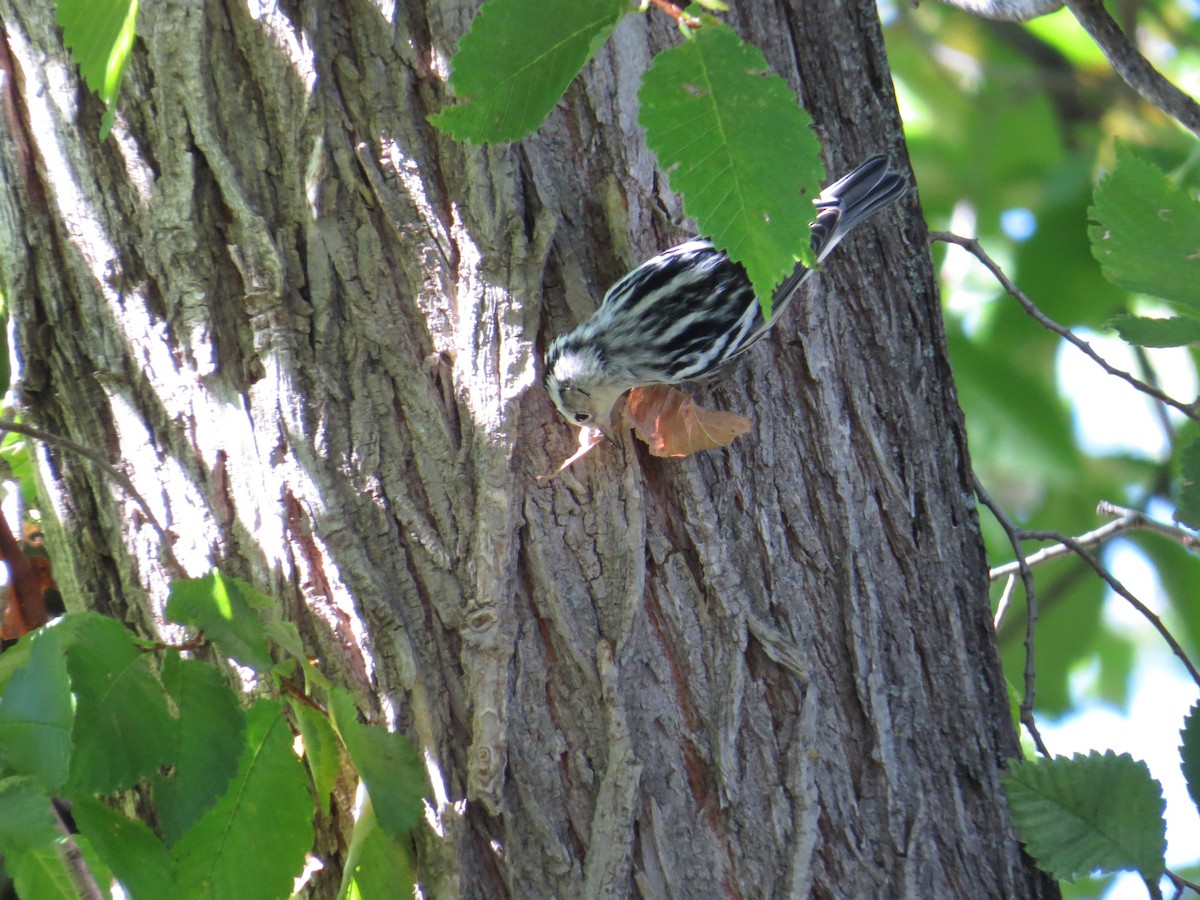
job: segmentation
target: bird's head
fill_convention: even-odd
[[[607,371],[602,354],[595,345],[573,339],[573,333],[556,338],[546,353],[544,382],[546,390],[555,406],[567,421],[576,425],[600,428],[610,440],[615,440],[613,432],[612,411],[617,401],[632,385],[614,377]]]

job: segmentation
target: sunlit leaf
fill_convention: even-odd
[[[604,43],[624,11],[632,8],[627,0],[577,0],[567,3],[549,5],[541,0],[491,0],[483,5],[452,59],[450,84],[459,102],[431,118],[431,122],[457,139],[478,143],[514,141],[535,130],[554,107],[576,75]]]
[[[121,82],[134,41],[138,0],[57,0],[57,20],[63,31],[63,39],[89,88],[99,95],[108,107],[101,133],[102,140],[111,128]]]
[[[390,836],[379,826],[372,802],[369,797],[353,830],[343,876],[341,896],[372,898],[378,897],[407,896],[412,893],[414,880],[411,852],[403,840]]]
[[[279,702],[260,700],[247,714],[246,744],[237,774],[225,795],[187,831],[171,850],[181,895],[219,898],[236,897],[240,900],[270,900],[291,895],[293,878],[302,870],[306,851],[312,847],[314,812],[303,765],[292,750],[292,735]]]
[[[322,809],[328,812],[331,794],[334,787],[340,766],[340,745],[328,717],[300,700],[289,697],[289,704],[296,719],[303,741],[304,755],[314,786],[318,801]]]
[[[639,95],[639,121],[673,189],[682,195],[686,213],[697,221],[700,231],[744,266],[758,295],[768,308],[772,292],[799,260],[813,265],[809,224],[814,214],[812,203],[823,175],[819,142],[810,127],[811,121],[783,79],[770,73],[761,51],[741,41],[732,29],[719,23],[705,24],[681,45],[659,53],[644,76]]]
[[[201,630],[225,654],[240,663],[261,672],[268,671],[274,664],[265,636],[262,623],[241,591],[238,580],[230,578],[215,570],[200,579],[181,579],[173,581],[166,609],[167,619]]]
[[[332,721],[371,797],[380,825],[391,836],[400,837],[417,825],[423,808],[422,799],[426,793],[424,768],[416,751],[403,735],[375,726],[359,723],[353,697],[343,688],[335,688],[330,692],[329,709]]]

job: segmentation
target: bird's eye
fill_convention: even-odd
[[[591,419],[591,414],[584,412],[578,412],[580,413],[575,413],[573,417],[576,423],[584,423]]]

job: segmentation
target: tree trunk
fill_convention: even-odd
[[[1,0],[4,127],[0,140],[0,265],[23,363],[21,399],[29,421],[102,451],[125,471],[172,536],[174,555],[190,576],[216,565],[268,587],[331,677],[352,687],[367,712],[406,731],[428,756],[437,825],[418,836],[420,875],[427,897],[1042,897],[1056,892],[1019,851],[996,775],[1017,749],[995,648],[964,433],[947,363],[935,284],[915,193],[846,240],[780,329],[707,399],[755,417],[755,429],[728,449],[673,462],[605,447],[556,480],[541,481],[571,450],[572,437],[540,387],[540,353],[550,338],[590,313],[608,285],[634,263],[689,233],[636,125],[635,87],[653,52],[679,39],[666,17],[629,16],[536,136],[511,147],[464,147],[433,131],[425,116],[447,104],[446,63],[476,3],[145,3],[113,137],[97,142],[101,111],[68,64],[49,4]],[[873,1],[739,4],[733,23],[791,83],[813,115],[834,176],[879,149],[902,161],[902,136]],[[47,446],[39,452],[54,570],[70,606],[95,608],[158,631],[170,573],[155,532],[132,498],[84,459]]]

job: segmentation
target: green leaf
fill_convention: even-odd
[[[345,864],[339,898],[356,897],[366,900],[406,896],[413,892],[414,880],[411,853],[401,840],[388,835],[379,826],[372,803],[368,797],[361,814],[355,824]]]
[[[8,773],[33,776],[48,790],[54,791],[66,781],[71,761],[72,702],[67,668],[61,649],[60,628],[45,628],[29,634],[21,642],[29,644],[28,664],[13,673],[0,699],[0,763]]]
[[[55,847],[41,847],[6,857],[5,862],[14,883],[18,897],[33,900],[78,900],[78,894],[71,880],[60,851]]]
[[[174,732],[173,764],[172,773],[156,777],[154,790],[160,828],[165,842],[170,846],[209,808],[222,796],[236,772],[245,742],[246,721],[237,699],[216,667],[196,660],[182,660],[175,651],[164,658],[162,679],[178,710],[180,722]]]
[[[460,102],[429,118],[432,123],[458,140],[480,143],[518,140],[535,130],[558,102],[575,76],[604,43],[624,12],[631,8],[627,0],[573,0],[569,3],[547,5],[543,0],[491,0],[483,5],[452,59],[450,85]]]
[[[82,797],[73,801],[72,814],[82,834],[86,836],[97,853],[125,889],[131,900],[137,900],[172,897],[174,891],[174,884],[167,854],[162,842],[144,823],[132,820],[91,797]]]
[[[50,797],[42,786],[32,778],[21,776],[14,776],[0,779],[0,856],[51,845],[61,836],[52,807]]]
[[[71,791],[73,795],[103,793],[130,787],[168,761],[175,727],[161,685],[130,631],[121,623],[90,611],[70,616],[61,627],[70,637],[66,657],[76,701],[75,725],[72,733],[75,749],[71,764]]]
[[[62,27],[64,41],[80,69],[80,73],[88,87],[99,95],[109,107],[101,131],[101,140],[108,134],[115,116],[114,106],[133,43],[139,0],[57,0],[57,22]]]
[[[340,766],[340,746],[328,716],[289,696],[289,703],[295,716],[304,743],[304,757],[308,766],[321,810],[328,813],[330,800]]]
[[[1098,224],[1088,227],[1094,253],[1107,279],[1129,290],[1153,295],[1200,311],[1200,204],[1175,185],[1155,166],[1139,158],[1120,142],[1116,148],[1117,165],[1097,186],[1090,215]]]
[[[381,827],[392,837],[401,837],[418,824],[422,809],[422,800],[425,795],[425,773],[417,752],[403,736],[380,727],[361,724],[358,720],[356,707],[352,697],[345,689],[335,688],[330,693],[329,710],[333,725],[349,754],[372,799]]]
[[[1155,882],[1164,871],[1165,825],[1162,817],[1165,806],[1161,788],[1144,763],[1124,754],[1093,752],[1089,754],[1014,763],[1002,778],[1014,825],[1023,844],[1042,869],[1061,879],[1071,879],[1098,870],[1109,872],[1130,869]]]
[[[19,485],[24,503],[27,508],[38,508],[36,480],[34,475],[31,445],[26,437],[10,430],[0,441],[0,455],[8,464],[14,478]]]
[[[1178,521],[1192,528],[1200,528],[1200,439],[1195,439],[1179,452],[1181,486],[1175,516]]]
[[[294,623],[285,621],[275,621],[267,624],[264,629],[265,636],[298,661],[304,673],[307,687],[315,685],[328,690],[331,684],[328,678],[315,667],[304,647],[298,631]]]
[[[1197,808],[1200,809],[1200,702],[1196,702],[1185,718],[1181,736],[1182,742],[1180,750],[1182,768],[1189,794]]]
[[[1111,325],[1126,342],[1145,347],[1175,347],[1200,342],[1200,320],[1188,317],[1149,318],[1122,314],[1113,318]]]
[[[683,196],[684,208],[714,244],[744,266],[768,315],[772,292],[799,260],[813,266],[809,224],[813,216],[812,202],[823,173],[819,143],[809,126],[811,121],[783,79],[770,74],[761,51],[742,42],[731,28],[718,23],[704,25],[681,45],[659,53],[644,76],[639,95],[639,121],[646,130],[646,140],[670,178],[671,186]]]
[[[261,672],[269,671],[274,664],[263,631],[263,625],[241,592],[237,579],[230,578],[216,570],[200,579],[175,580],[172,584],[166,610],[167,619],[202,630],[221,652],[240,663]]]
[[[240,900],[270,900],[291,895],[292,879],[303,869],[305,856],[313,841],[313,811],[306,772],[292,749],[293,738],[279,701],[259,700],[247,714],[246,745],[237,774],[225,795],[190,828],[171,849],[181,896],[219,899],[236,897]]]

